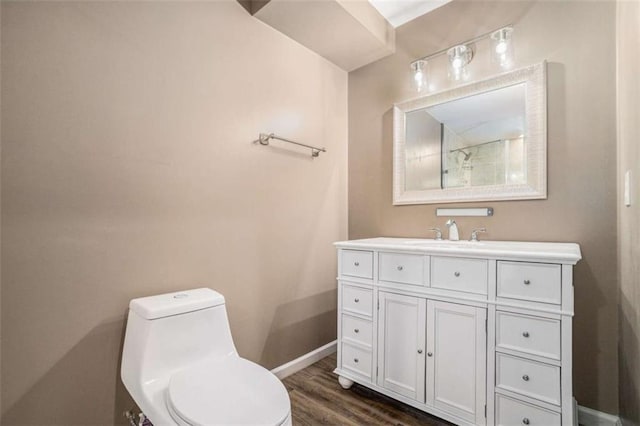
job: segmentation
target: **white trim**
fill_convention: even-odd
[[[335,340],[327,344],[295,359],[271,370],[272,373],[280,379],[283,379],[307,367],[333,353],[337,351],[337,341]]]
[[[580,425],[585,426],[622,426],[620,418],[616,416],[578,405],[578,420]]]

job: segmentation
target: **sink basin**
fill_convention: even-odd
[[[468,241],[464,240],[456,241],[445,240],[425,239],[419,240],[408,240],[404,241],[404,244],[418,246],[438,247],[467,248],[477,248],[486,245],[482,242],[478,241]]]

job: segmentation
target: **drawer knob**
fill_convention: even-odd
[[[358,267],[359,266],[359,262],[355,261],[357,262],[354,262],[354,266]]]
[[[529,338],[530,335],[529,332],[526,331],[522,333],[523,337],[528,338]]]
[[[360,302],[359,301],[359,298],[355,298],[354,301],[356,303]]]
[[[454,274],[457,278],[458,277],[460,276],[460,272],[454,272]]]
[[[359,359],[358,358],[354,358],[354,362],[357,363],[359,362]]]
[[[354,331],[355,333],[359,333],[359,329],[355,328],[357,329],[354,329]]]
[[[403,269],[403,265],[402,267],[401,265],[397,267],[398,272],[399,271],[402,271]]]
[[[428,357],[432,357],[433,355],[433,353],[432,352],[428,352],[427,355]]]
[[[525,374],[525,375],[522,376],[522,379],[525,381],[529,381],[529,376]]]
[[[524,282],[525,285],[529,285],[530,284],[530,280],[529,279],[525,279]]]
[[[419,349],[417,350],[418,354],[422,354],[423,352],[423,350],[421,349]]]
[[[524,419],[523,417],[522,423],[526,425],[529,425],[530,424],[530,420],[529,419],[525,417]]]

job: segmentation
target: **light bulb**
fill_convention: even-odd
[[[471,45],[459,45],[451,48],[447,51],[447,56],[448,54],[450,64],[449,73],[449,77],[455,81],[468,78],[468,73],[465,66],[470,62],[473,56],[473,50]]]
[[[491,34],[491,42],[493,50],[492,62],[500,66],[501,68],[506,69],[510,68],[514,64],[513,32],[513,27],[506,27],[496,31]]]
[[[423,60],[419,60],[412,63],[411,67],[413,74],[412,85],[415,91],[420,92],[426,91],[427,87],[427,61]]]

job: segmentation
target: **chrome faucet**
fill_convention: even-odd
[[[434,228],[429,228],[428,231],[432,231],[435,232],[436,236],[435,235],[435,240],[442,240],[442,233],[440,229],[436,227],[432,227]]]
[[[481,232],[484,233],[488,232],[487,231],[485,227],[480,228],[474,229],[473,228],[470,239],[469,241],[474,242],[480,241],[478,240],[478,236],[477,234]]]
[[[449,240],[452,241],[458,241],[459,239],[459,235],[458,228],[456,224],[455,220],[449,219],[446,223],[446,225],[449,229]]]

